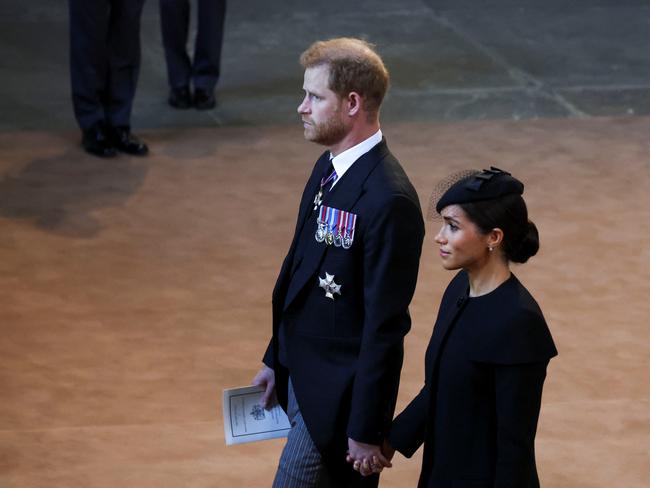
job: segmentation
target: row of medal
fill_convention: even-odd
[[[357,215],[353,213],[334,208],[321,205],[318,216],[317,223],[317,229],[315,235],[315,240],[320,243],[324,242],[328,245],[332,245],[349,249],[353,244]]]

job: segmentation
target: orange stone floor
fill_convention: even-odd
[[[225,447],[220,402],[223,388],[248,384],[256,372],[270,332],[270,297],[276,274],[290,241],[300,192],[320,148],[303,140],[300,127],[251,127],[143,131],[153,153],[147,158],[94,159],[79,150],[77,132],[0,133],[0,488],[83,488],[270,487],[283,441]],[[542,249],[538,256],[514,270],[542,305],[560,352],[549,369],[537,440],[538,467],[544,488],[646,488],[650,482],[650,333],[650,118],[623,118],[384,125],[390,147],[403,163],[426,206],[430,190],[438,179],[457,169],[493,165],[509,170],[524,181],[531,217],[540,229]],[[423,376],[423,356],[441,294],[452,274],[440,268],[434,244],[435,224],[429,225],[416,294],[412,305],[413,329],[408,336],[398,409],[419,390]],[[413,461],[396,456],[394,468],[383,475],[381,487],[415,487],[419,469],[419,453]]]

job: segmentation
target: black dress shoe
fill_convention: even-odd
[[[205,90],[196,88],[195,90],[193,102],[195,108],[199,110],[207,110],[215,108],[216,104],[216,100],[213,92],[211,91],[209,92]]]
[[[117,150],[129,154],[137,156],[143,156],[148,153],[148,149],[147,145],[138,139],[135,135],[131,134],[129,126],[116,126],[107,128],[107,135],[110,141]]]
[[[189,88],[187,87],[183,87],[179,88],[171,88],[168,100],[169,105],[175,108],[180,109],[189,109],[192,105],[192,100]]]
[[[82,146],[87,153],[100,157],[108,158],[116,156],[116,150],[115,148],[107,136],[104,126],[100,123],[96,123],[91,127],[82,131]]]

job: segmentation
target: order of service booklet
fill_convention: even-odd
[[[260,406],[260,400],[265,388],[261,386],[249,386],[223,390],[223,414],[226,445],[230,445],[264,440],[278,438],[287,436],[290,429],[290,423],[285,413],[277,402],[269,411]]]

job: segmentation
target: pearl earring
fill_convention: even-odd
[[[488,248],[491,253],[493,251],[493,247],[489,246]]]

